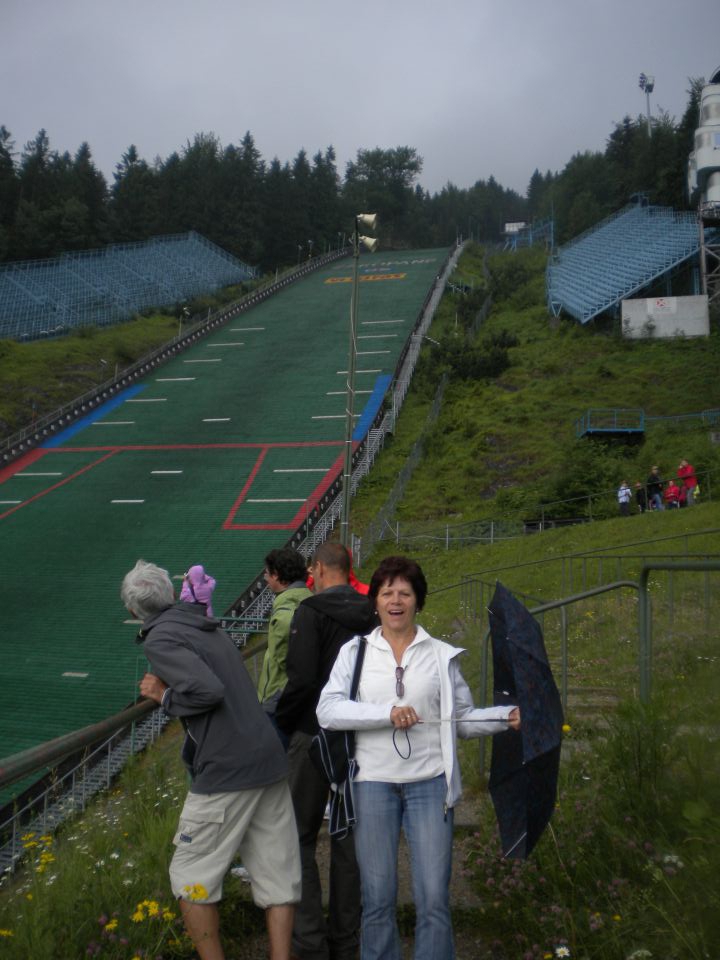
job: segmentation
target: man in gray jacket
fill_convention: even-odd
[[[168,715],[180,718],[186,733],[182,754],[192,780],[174,840],[175,852],[169,869],[173,894],[178,898],[185,925],[201,960],[224,960],[217,903],[221,900],[223,878],[238,850],[251,879],[254,902],[266,911],[271,960],[288,960],[295,904],[300,900],[300,865],[297,832],[287,780],[287,762],[280,742],[264,714],[241,655],[215,619],[205,617],[197,606],[174,602],[173,586],[166,571],[140,560],[123,580],[121,595],[127,609],[144,621],[138,639],[152,668],[140,682],[140,693],[160,703]]]

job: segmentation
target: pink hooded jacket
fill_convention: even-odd
[[[216,579],[206,574],[203,565],[195,565],[190,567],[183,580],[183,584],[180,595],[180,600],[189,603],[199,602],[206,605],[208,617],[214,617],[211,601],[212,594],[216,585]]]

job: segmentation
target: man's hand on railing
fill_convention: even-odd
[[[168,687],[159,677],[151,673],[145,673],[139,685],[141,695],[150,699],[154,700],[158,703],[161,703],[164,694]]]

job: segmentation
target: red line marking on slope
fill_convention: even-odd
[[[244,499],[261,463],[260,458],[228,517],[223,525],[223,530],[294,530],[305,519],[306,513],[315,508],[318,503],[331,484],[337,472],[344,460],[344,450],[329,468],[326,474],[309,496],[305,504],[300,508],[292,519],[285,523],[234,523],[232,520]]]
[[[0,514],[0,520],[30,504],[62,486],[72,481],[82,474],[115,455],[116,451],[113,450],[97,460],[87,465],[60,481],[41,491],[22,503],[15,506]]]
[[[42,449],[35,449],[25,454],[8,466],[0,470],[0,484],[5,482],[5,481],[43,457],[49,451]]]
[[[222,530],[237,529],[233,524],[233,519],[245,498],[262,464],[268,453],[268,448],[263,448],[260,453],[242,489],[222,526]]]
[[[201,450],[224,449],[254,449],[295,448],[334,446],[341,446],[343,441],[278,441],[276,442],[256,442],[205,444],[147,444],[125,445],[105,445],[81,447],[72,447],[66,446],[49,448],[43,452],[50,453],[77,453],[111,451],[115,452],[169,450]]]

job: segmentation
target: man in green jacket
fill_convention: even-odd
[[[301,554],[290,548],[273,549],[265,558],[264,579],[275,596],[271,613],[268,636],[268,647],[263,660],[258,686],[258,695],[264,709],[277,731],[283,744],[287,749],[288,739],[275,725],[275,714],[278,701],[287,681],[286,662],[291,621],[298,605],[312,594],[305,584],[307,573],[307,562]]]

